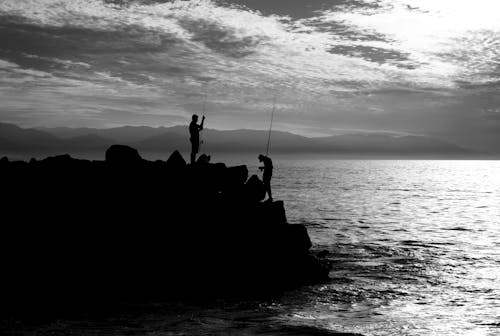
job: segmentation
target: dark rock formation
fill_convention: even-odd
[[[256,202],[262,201],[265,197],[265,190],[263,182],[259,179],[257,175],[252,175],[248,180],[246,183],[246,194],[247,198],[251,201]]]
[[[197,160],[196,161],[197,165],[206,165],[210,163],[211,158],[210,156],[205,154],[201,154]]]
[[[171,154],[166,163],[167,163],[168,166],[173,169],[184,169],[186,166],[186,162],[182,156],[179,151],[176,150]]]
[[[113,145],[107,149],[105,153],[105,159],[107,163],[114,165],[125,165],[123,166],[130,165],[136,165],[141,163],[142,159],[137,150],[131,147],[122,145]]]
[[[305,226],[288,224],[283,202],[263,202],[262,182],[254,175],[249,180],[246,166],[227,167],[223,163],[188,165],[177,151],[166,161],[144,161],[134,148],[114,145],[106,151],[106,161],[77,160],[65,155],[27,162],[0,160],[0,180],[3,198],[2,235],[6,243],[2,245],[3,272],[2,302],[10,307],[37,307],[45,309],[101,302],[151,298],[158,300],[172,297],[242,295],[269,293],[327,279],[329,269],[310,254],[311,243]]]
[[[241,188],[246,182],[248,178],[248,170],[246,166],[242,165],[240,166],[228,167],[224,175],[226,177],[225,180],[225,184],[227,184],[230,186],[237,188]]]

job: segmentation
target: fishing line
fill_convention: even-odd
[[[277,95],[275,95],[273,101],[273,106],[271,116],[270,126],[269,128],[267,145],[266,154],[267,157],[269,154],[270,145],[272,128],[273,124],[274,115],[276,107],[277,97]]]

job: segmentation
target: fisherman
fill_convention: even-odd
[[[258,156],[259,162],[263,162],[263,166],[258,168],[263,172],[263,181],[265,190],[269,197],[268,196],[268,201],[271,202],[273,201],[271,189],[271,180],[272,176],[273,168],[272,160],[267,156],[261,154]]]
[[[204,122],[205,118],[205,116],[202,117],[202,120],[200,125],[197,124],[198,120],[198,115],[194,114],[192,117],[192,120],[189,126],[190,138],[191,143],[192,147],[191,154],[190,160],[191,158],[191,164],[194,164],[196,161],[196,154],[198,153],[200,145],[200,133],[203,129]]]

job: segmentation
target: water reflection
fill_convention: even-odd
[[[331,275],[334,281],[315,294],[323,299],[312,307],[298,307],[287,319],[309,324],[327,325],[331,330],[357,332],[368,335],[443,335],[470,334],[479,335],[500,332],[497,315],[500,310],[500,212],[500,163],[496,161],[326,161],[306,162],[281,162],[287,175],[282,176],[280,191],[287,203],[289,217],[297,221],[310,223],[309,230],[320,248],[329,250],[329,258],[336,263]],[[304,181],[298,186],[287,187],[287,179]]]

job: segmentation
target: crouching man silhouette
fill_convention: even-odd
[[[273,168],[272,160],[267,156],[261,154],[258,156],[259,162],[263,162],[263,166],[258,168],[263,172],[263,181],[266,193],[268,194],[268,201],[271,202],[273,201],[271,189],[271,180],[272,176]]]

